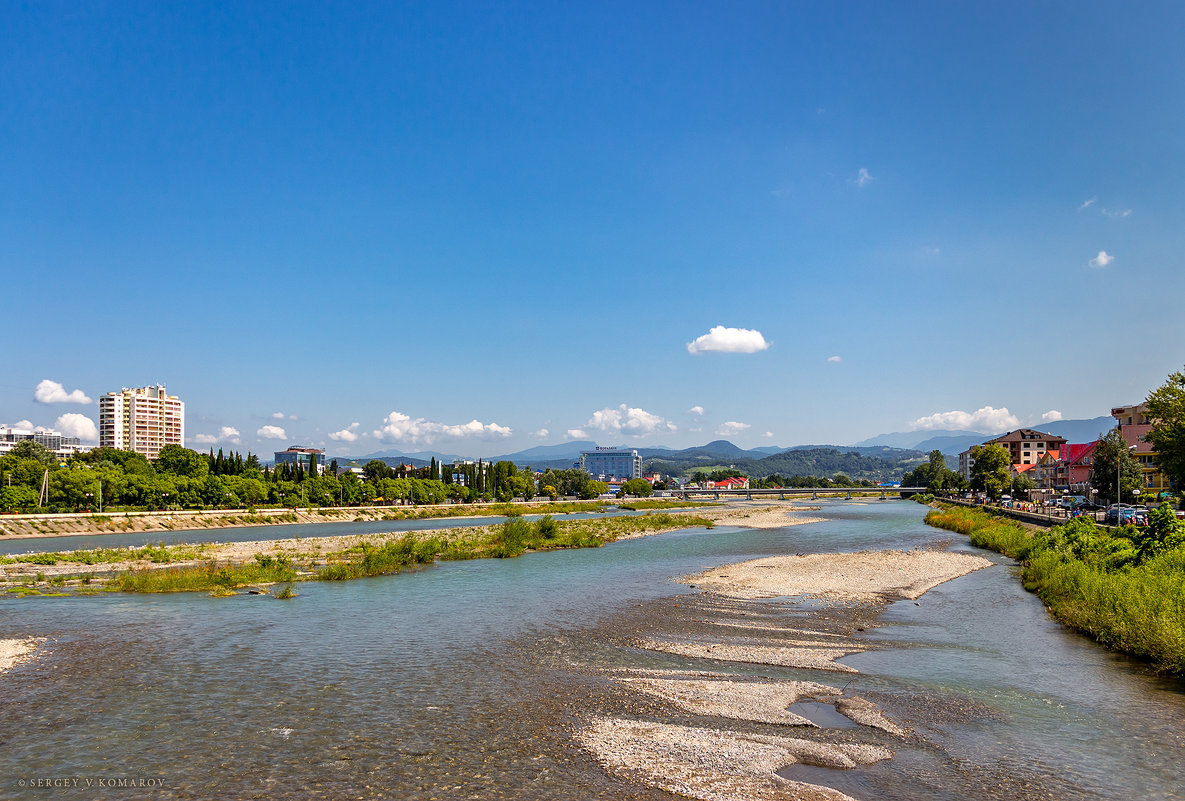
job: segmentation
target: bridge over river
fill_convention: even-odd
[[[704,489],[685,488],[676,492],[676,496],[686,500],[707,496],[716,499],[742,497],[749,500],[759,497],[776,497],[781,500],[785,500],[789,497],[801,497],[810,495],[811,499],[828,498],[849,499],[875,497],[886,499],[891,495],[904,498],[927,491],[927,487],[858,487],[856,488],[832,488],[828,489],[810,488],[725,489],[708,488]]]

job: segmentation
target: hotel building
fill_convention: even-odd
[[[163,447],[170,444],[184,446],[184,403],[175,396],[168,395],[163,384],[108,393],[99,398],[99,430],[100,446],[136,452],[151,460],[156,458]]]
[[[598,448],[594,451],[580,452],[580,467],[590,474],[591,478],[608,481],[614,479],[625,480],[642,477],[642,461],[637,451],[614,448]]]

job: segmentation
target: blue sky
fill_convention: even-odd
[[[290,444],[323,445],[336,454],[429,449],[485,456],[586,435],[603,444],[688,446],[724,436],[743,446],[850,442],[906,428],[996,428],[1107,414],[1112,405],[1138,401],[1184,363],[1185,50],[1178,41],[1185,13],[1181,3],[542,3],[208,4],[180,7],[124,2],[8,5],[0,23],[0,246],[7,356],[0,378],[0,421],[86,431],[100,393],[162,381],[186,402],[188,444],[268,452]]]

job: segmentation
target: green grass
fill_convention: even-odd
[[[928,513],[926,523],[969,536],[974,544],[1021,560],[1024,587],[1039,596],[1058,620],[1110,648],[1151,663],[1159,672],[1185,677],[1185,549],[1176,547],[1143,557],[1137,547],[1141,533],[1127,526],[1111,531],[1082,518],[1032,534],[1021,527],[979,510],[952,508]]]
[[[672,499],[641,499],[620,503],[619,508],[632,511],[663,509],[675,509],[716,506],[723,505],[717,503],[684,501]]]
[[[112,584],[118,591],[147,593],[160,592],[210,591],[220,588],[232,590],[238,587],[255,584],[295,581],[297,577],[294,568],[281,560],[265,566],[257,560],[255,563],[221,567],[211,561],[204,565],[128,571],[113,577]]]

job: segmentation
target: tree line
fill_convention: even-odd
[[[450,502],[507,501],[517,498],[574,496],[589,500],[607,492],[608,484],[593,480],[581,470],[548,470],[538,482],[529,467],[520,469],[511,461],[440,464],[434,459],[428,467],[390,466],[376,459],[364,465],[361,475],[347,471],[338,476],[336,459],[323,474],[298,465],[263,466],[254,453],[199,452],[176,445],[163,447],[157,459],[151,461],[136,453],[101,447],[71,457],[64,464],[47,448],[31,440],[18,443],[0,458],[0,512],[45,512],[233,508],[247,508],[260,506],[297,507],[402,503],[429,504]]]

